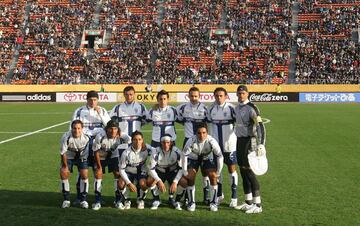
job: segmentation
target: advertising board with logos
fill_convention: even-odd
[[[54,93],[47,93],[43,92],[45,93],[0,93],[0,97],[2,102],[55,102],[56,100],[56,94]]]
[[[56,93],[56,102],[71,103],[87,102],[86,101],[86,92],[68,92],[66,93]],[[117,102],[117,93],[98,93],[99,97],[99,102]]]

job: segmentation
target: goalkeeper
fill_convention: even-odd
[[[259,183],[254,173],[250,167],[248,157],[249,152],[256,151],[258,156],[265,156],[265,128],[260,116],[258,108],[248,100],[249,95],[247,87],[244,85],[240,85],[237,89],[238,102],[240,103],[235,107],[236,121],[235,133],[237,137],[237,158],[243,182],[243,186],[245,197],[245,202],[235,208],[243,211],[246,213],[261,213],[262,209],[260,195],[260,188]]]

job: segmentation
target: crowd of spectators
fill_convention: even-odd
[[[0,62],[0,84],[6,83],[6,77],[8,72],[10,68],[11,61],[13,57],[15,51],[16,45],[16,38],[20,32],[20,26],[24,11],[21,2],[16,0],[6,0],[0,2]]]
[[[300,2],[300,16],[305,14],[310,15],[315,15],[319,17],[306,21],[306,20],[299,23],[299,31],[314,31],[310,33],[316,37],[320,34],[327,35],[349,34],[352,30],[357,28],[360,20],[360,6],[359,1],[352,0],[336,1],[326,0],[322,1],[312,0],[307,1]],[[340,7],[332,7],[328,4],[340,4],[345,5]],[[358,5],[352,5],[349,3],[355,3],[359,3]],[[327,6],[323,6],[324,3]]]
[[[342,1],[330,0],[315,1],[317,0],[301,1],[300,8],[300,16],[306,14],[308,21],[305,20],[299,23],[299,31],[300,35],[297,39],[298,51],[297,53],[295,82],[300,83],[343,84],[343,83],[356,84],[360,83],[360,52],[359,43],[352,39],[352,32],[358,28],[360,15],[360,4],[353,4],[360,2],[353,0],[346,0]],[[341,6],[331,6],[328,4],[341,4]],[[318,19],[311,18],[311,15],[316,15]]]
[[[215,45],[211,45],[209,38],[209,28],[214,27],[219,27],[220,18],[222,10],[225,6],[223,1],[213,1],[207,0],[205,1],[185,1],[180,4],[170,4],[166,5],[162,26],[160,30],[161,38],[157,43],[157,59],[155,73],[155,80],[160,82],[177,83],[198,83],[210,78],[213,73],[214,64],[204,65],[197,64],[194,62],[206,62],[205,57],[210,59],[215,57],[217,48]],[[180,65],[185,56],[193,59],[189,65]]]
[[[235,78],[232,74],[236,74],[241,80],[250,83],[254,80],[262,80],[266,83],[274,77],[284,77],[286,71],[274,71],[273,68],[277,65],[285,66],[289,65],[290,49],[292,42],[291,18],[292,12],[292,1],[250,1],[238,0],[234,6],[229,8],[227,15],[227,20],[228,28],[234,32],[234,37],[227,49],[229,51],[241,52],[242,58],[234,59],[231,63],[231,67],[223,66],[222,72],[229,78]],[[252,50],[254,47],[260,47],[260,49],[254,48],[258,50]],[[244,52],[249,52],[250,49],[250,54],[244,54]]]
[[[307,84],[319,83],[320,84],[358,84],[360,80],[360,50],[359,45],[349,40],[344,39],[340,40],[334,39],[306,39],[298,42],[299,48],[297,59],[296,83]]]
[[[139,83],[145,83],[149,76],[151,78],[152,64],[151,58],[155,49],[155,44],[159,38],[159,26],[157,22],[157,14],[156,1],[105,1],[102,8],[102,15],[104,15],[104,20],[100,21],[100,27],[111,32],[112,36],[110,42],[104,50],[100,51],[95,51],[94,57],[92,61],[95,67],[89,67],[90,71],[98,70],[97,77],[97,81],[109,83],[110,82],[129,81]]]
[[[228,1],[212,0],[197,1],[117,0],[87,1],[83,0],[54,0],[49,2],[41,1],[30,1],[29,21],[25,24],[22,20],[12,20],[11,25],[22,28],[24,41],[21,49],[17,67],[14,72],[13,80],[31,80],[35,83],[115,83],[125,82],[136,83],[215,83],[253,83],[257,81],[270,84],[273,78],[282,78],[286,80],[289,68],[291,46],[297,44],[298,50],[296,65],[296,83],[315,83],[319,81],[327,83],[353,83],[359,80],[359,46],[351,40],[351,30],[358,26],[360,15],[360,5],[349,5],[341,7],[319,7],[323,4],[353,4],[356,0],[318,0],[300,1],[300,14],[316,14],[321,20],[300,21],[299,26],[300,35],[295,37],[296,32],[291,29],[293,0],[280,1],[276,0],[263,1],[233,0]],[[0,77],[4,75],[4,68],[8,66],[13,54],[15,42],[4,42],[0,30],[0,50],[3,54],[0,63]],[[105,31],[106,35],[97,40],[93,49],[82,48],[81,40],[85,29],[95,29]],[[9,22],[6,10],[1,9],[0,27]],[[228,31],[224,36],[212,36],[212,30],[221,29]],[[342,39],[322,36],[326,35],[343,35]],[[308,33],[301,31],[317,31]],[[352,70],[344,70],[347,66]]]
[[[18,67],[14,70],[14,80],[30,79],[35,83],[39,83],[43,80],[48,81],[58,80],[67,83],[71,83],[77,80],[80,74],[78,70],[73,70],[71,66],[75,66],[80,65],[85,66],[87,61],[83,54],[80,54],[79,50],[83,29],[92,26],[92,19],[94,12],[95,5],[94,1],[87,1],[83,0],[77,1],[73,1],[48,2],[50,3],[33,1],[30,5],[29,21],[24,27],[24,47],[20,52]]]

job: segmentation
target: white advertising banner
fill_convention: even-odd
[[[68,92],[66,93],[56,93],[56,102],[71,103],[87,102],[86,101],[86,92]],[[117,93],[99,93],[99,101],[100,103],[109,102],[117,102]]]
[[[200,93],[200,102],[213,102],[215,101],[214,94],[209,92],[210,93]],[[182,102],[188,102],[189,100],[188,93],[177,93],[177,102],[181,103]],[[225,101],[230,102],[237,102],[238,100],[236,93],[228,93],[228,99]]]

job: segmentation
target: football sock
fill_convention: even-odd
[[[236,171],[235,170],[232,174],[231,172],[229,179],[230,179],[231,193],[231,197],[232,199],[236,199],[237,197],[237,191],[238,179],[238,175]]]
[[[64,200],[70,201],[70,188],[68,179],[64,179],[66,180],[61,180],[61,188],[64,198]]]
[[[211,203],[217,204],[218,196],[217,198],[218,190],[218,185],[210,185],[210,191]]]
[[[95,179],[94,183],[95,197],[95,202],[97,203],[101,203],[101,197],[102,183],[102,179]]]
[[[204,200],[209,200],[209,194],[210,182],[209,177],[203,177],[203,189],[204,199],[202,200],[206,201]]]

